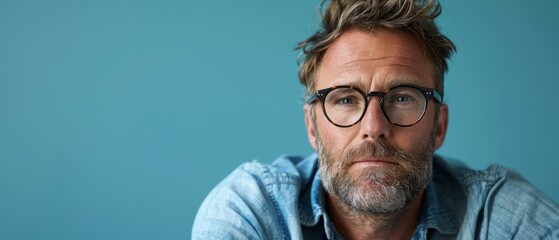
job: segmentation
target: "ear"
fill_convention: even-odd
[[[434,148],[435,150],[441,147],[444,141],[446,135],[448,124],[448,116],[449,112],[448,107],[446,104],[441,104],[440,109],[438,122],[436,127],[435,139],[435,143]]]
[[[316,143],[316,134],[311,115],[311,111],[312,111],[311,107],[309,104],[305,104],[304,107],[305,119],[305,123],[307,131],[308,139],[310,144],[316,152],[318,149]]]

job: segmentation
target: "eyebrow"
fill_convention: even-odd
[[[422,85],[417,82],[419,81],[413,78],[397,78],[393,80],[392,80],[386,85],[386,89],[384,90],[388,90],[397,86],[407,84],[420,86]],[[368,89],[362,81],[355,80],[353,81],[344,82],[336,85],[346,85],[358,88],[365,91],[368,91]],[[421,86],[423,87],[425,87],[426,86]]]
[[[390,81],[387,86],[387,90],[395,87],[401,85],[409,84],[412,85],[416,85],[421,86],[418,81],[417,79],[409,78],[397,78],[397,79]],[[424,87],[423,85],[422,87]]]

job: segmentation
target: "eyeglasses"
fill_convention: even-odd
[[[412,85],[399,85],[392,88],[385,92],[373,91],[369,92],[365,92],[356,87],[345,85],[341,85],[319,90],[312,94],[307,101],[309,105],[318,99],[322,104],[323,111],[327,119],[333,124],[339,127],[350,127],[360,122],[368,108],[369,102],[369,97],[380,96],[379,104],[387,120],[396,126],[407,127],[414,125],[420,121],[424,115],[427,108],[428,99],[433,98],[442,104],[442,97],[436,90]]]

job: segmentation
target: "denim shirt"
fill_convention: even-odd
[[[192,239],[343,239],[336,231],[326,211],[325,191],[321,183],[316,153],[306,158],[284,156],[269,164],[252,162],[241,165],[211,191],[202,204],[195,219],[192,231]],[[494,164],[483,171],[472,170],[457,161],[447,161],[436,155],[433,159],[433,177],[426,190],[418,224],[412,239],[559,239],[559,205],[524,180],[515,172]]]

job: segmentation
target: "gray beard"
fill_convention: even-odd
[[[409,152],[402,151],[381,141],[373,143],[366,143],[351,149],[346,152],[332,153],[327,146],[323,146],[319,136],[317,138],[320,173],[323,185],[326,191],[354,209],[371,214],[391,214],[400,212],[414,200],[419,194],[425,190],[432,176],[432,159],[434,139],[433,133],[429,142]],[[395,162],[396,166],[385,168],[366,168],[356,172],[349,172],[350,163],[365,157],[378,157],[388,159]]]

